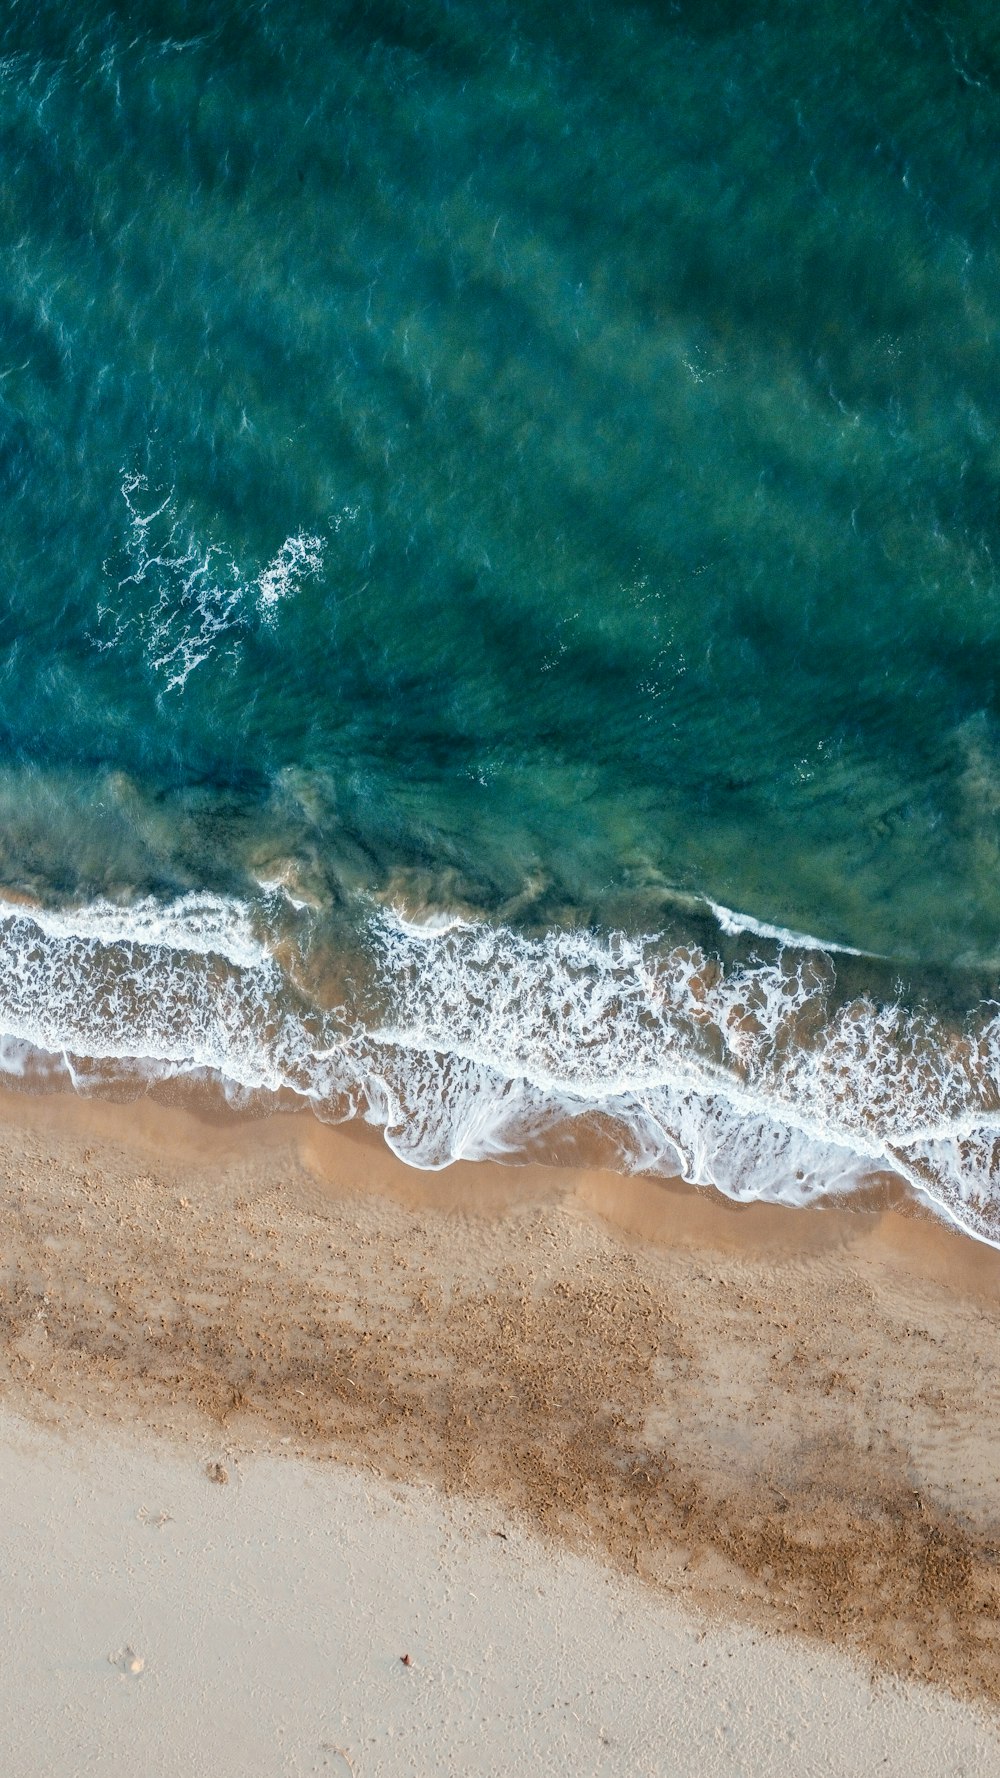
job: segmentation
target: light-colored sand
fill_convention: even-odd
[[[261,1500],[295,1499],[301,1549],[326,1525],[325,1488],[342,1523],[350,1489],[433,1483],[428,1512],[483,1511],[487,1523],[545,1540],[562,1563],[591,1562],[675,1648],[679,1611],[710,1618],[762,1722],[772,1722],[811,1660],[822,1687],[848,1655],[886,1675],[921,1678],[941,1689],[913,1696],[929,1721],[950,1697],[1000,1707],[1000,1256],[925,1219],[881,1212],[730,1210],[714,1195],[578,1169],[463,1167],[442,1176],[415,1175],[355,1131],[326,1132],[310,1118],[215,1122],[146,1102],[126,1109],[63,1098],[0,1101],[0,1392],[7,1408],[73,1443],[114,1436],[140,1462],[136,1438],[157,1430],[201,1489],[193,1518],[203,1539],[259,1475]],[[178,1570],[177,1608],[208,1638],[220,1598],[227,1624],[247,1599],[224,1567],[206,1605],[191,1597],[193,1569]],[[649,1770],[877,1771],[867,1728],[854,1727],[831,1765],[663,1765]],[[312,1609],[270,1641],[275,1698],[293,1685]],[[80,1577],[119,1561],[88,1528],[62,1600],[72,1623]],[[649,1665],[635,1671],[635,1733],[650,1734],[656,1706]],[[177,1513],[154,1477],[182,1474],[161,1454],[135,1508]],[[263,1503],[241,1531],[239,1563],[277,1520]],[[492,1603],[515,1643],[530,1636],[522,1605]],[[143,1622],[117,1630],[101,1656],[150,1639]],[[201,1475],[208,1456],[242,1480],[218,1487]],[[6,1546],[26,1586],[28,1531]],[[354,1616],[375,1610],[372,1578],[353,1593]],[[173,1528],[146,1526],[153,1549],[170,1550]],[[473,1709],[457,1680],[443,1711]],[[712,1700],[703,1732],[720,1728]],[[257,1581],[254,1610],[271,1610]],[[117,1485],[113,1463],[97,1490]]]
[[[991,1778],[1000,1768],[1000,1732],[974,1710],[923,1687],[870,1679],[843,1656],[819,1646],[698,1623],[655,1594],[584,1557],[546,1547],[505,1518],[413,1485],[395,1486],[340,1468],[258,1456],[229,1465],[225,1486],[207,1479],[219,1447],[196,1440],[183,1452],[129,1434],[58,1437],[0,1411],[0,1635],[3,1647],[0,1722],[4,1773],[16,1778],[293,1778],[320,1772],[358,1778],[612,1774],[629,1778],[947,1778]]]

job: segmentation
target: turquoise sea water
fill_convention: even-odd
[[[221,1079],[230,1093],[308,1096],[322,1116],[367,1115],[416,1164],[538,1147],[558,1121],[600,1126],[619,1165],[684,1171],[732,1193],[804,1200],[891,1167],[988,1239],[1000,1225],[1000,230],[1000,28],[989,4],[653,4],[91,5],[33,1],[0,14],[0,871],[0,1026],[9,1070],[59,1065],[82,1086],[175,1073]]]

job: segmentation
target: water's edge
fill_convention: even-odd
[[[171,1079],[213,1082],[234,1106],[307,1104],[327,1123],[363,1117],[410,1166],[435,1171],[459,1160],[536,1157],[548,1134],[575,1121],[600,1136],[610,1163],[621,1172],[683,1177],[737,1200],[802,1205],[864,1191],[875,1177],[891,1172],[969,1235],[1000,1246],[1000,1196],[993,1187],[1000,1130],[1000,1014],[987,1003],[960,1028],[928,1012],[838,989],[835,958],[795,934],[765,935],[741,962],[677,938],[555,930],[537,936],[455,914],[420,918],[370,900],[357,916],[358,942],[350,958],[331,954],[315,910],[268,884],[257,906],[214,895],[57,909],[0,903],[0,1063],[8,1077],[39,1085],[60,1076],[82,1093],[116,1093]],[[721,908],[719,930],[753,924]]]

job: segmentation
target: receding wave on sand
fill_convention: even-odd
[[[867,997],[837,999],[835,963],[825,952],[772,941],[769,956],[728,965],[703,945],[581,930],[528,934],[457,915],[421,920],[400,909],[368,906],[351,979],[366,978],[363,995],[323,1002],[310,990],[320,946],[312,910],[270,891],[257,908],[218,894],[52,909],[5,902],[0,913],[0,1029],[6,1072],[70,1071],[76,1085],[179,1075],[214,1079],[235,1100],[278,1095],[309,1102],[327,1122],[362,1116],[413,1166],[436,1170],[459,1159],[516,1158],[558,1124],[597,1113],[615,1130],[621,1171],[675,1174],[738,1198],[800,1204],[862,1188],[876,1173],[894,1172],[970,1234],[1000,1241],[1000,1013],[987,1004],[959,1030],[931,1014]]]

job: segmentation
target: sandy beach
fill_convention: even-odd
[[[998,1700],[1000,1256],[906,1206],[805,1212],[729,1205],[714,1194],[582,1168],[472,1166],[419,1175],[356,1127],[328,1130],[309,1117],[212,1118],[145,1100],[129,1106],[8,1093],[0,1107],[0,1348],[7,1499],[27,1503],[24,1536],[5,1532],[6,1638],[26,1670],[18,1771],[120,1769],[31,1755],[60,1687],[49,1621],[25,1607],[43,1580],[86,1617],[75,1573],[101,1571],[108,1530],[183,1501],[195,1537],[208,1538],[223,1500],[251,1499],[205,1584],[232,1604],[212,1634],[240,1692],[311,1695],[281,1613],[309,1639],[312,1608],[292,1577],[273,1604],[275,1653],[265,1682],[247,1655],[244,1574],[257,1527],[265,1544],[288,1505],[303,1551],[323,1528],[353,1526],[358,1487],[381,1503],[351,1610],[370,1613],[381,1539],[405,1496],[417,1543],[474,1522],[474,1560],[459,1535],[437,1580],[414,1583],[428,1625],[442,1608],[434,1586],[471,1586],[465,1562],[493,1564],[516,1543],[520,1588],[550,1565],[583,1597],[619,1588],[623,1614],[592,1640],[594,1674],[617,1671],[635,1621],[650,1639],[708,1635],[714,1659],[740,1661],[747,1734],[785,1718],[781,1684],[819,1687],[801,1720],[819,1722],[831,1684],[908,1718],[926,1750],[927,1720],[942,1725],[941,1760],[960,1720],[971,1737],[969,1771],[996,1770],[992,1722]],[[746,1766],[650,1752],[673,1707],[641,1661],[629,1693],[641,1755],[592,1770],[730,1772]],[[852,1762],[851,1704],[832,1764],[804,1766],[777,1742],[760,1771],[872,1769]],[[205,1595],[179,1582],[167,1642],[203,1635]],[[529,1608],[496,1573],[511,1631],[495,1632],[492,1646],[521,1650]],[[72,1533],[58,1498],[87,1470],[95,1506]],[[448,1769],[385,1747],[364,1772]],[[706,1680],[696,1705],[677,1682],[706,1735],[718,1728],[716,1686]],[[478,1771],[520,1770],[491,1740],[493,1716]],[[107,1661],[110,1622],[71,1658]],[[104,1707],[85,1691],[75,1707],[97,1735]],[[538,1670],[559,1692],[556,1631]],[[312,1771],[301,1751],[291,1765],[261,1754],[260,1770]],[[270,1581],[252,1593],[260,1623],[271,1622]],[[190,1659],[174,1644],[170,1660],[190,1692]],[[531,1725],[521,1720],[518,1760],[530,1763]],[[430,1735],[447,1761],[448,1715]],[[886,1747],[906,1741],[885,1716]],[[124,1614],[121,1647],[137,1642]],[[374,1702],[371,1735],[386,1727]],[[178,1535],[164,1522],[158,1550]]]
[[[919,1685],[874,1676],[837,1651],[697,1617],[637,1581],[529,1534],[482,1503],[451,1498],[418,1483],[394,1484],[344,1466],[257,1455],[229,1461],[225,1486],[207,1477],[220,1446],[209,1430],[185,1446],[92,1431],[57,1439],[3,1410],[0,1425],[5,1513],[0,1538],[4,1672],[0,1718],[5,1770],[23,1778],[85,1773],[90,1778],[247,1778],[247,1774],[372,1778],[376,1774],[447,1778],[456,1773],[506,1778],[582,1773],[633,1778],[866,1777],[873,1770],[893,1778],[988,1778],[1000,1765],[1000,1730],[981,1712]]]
[[[430,2],[25,1],[0,8],[0,496],[0,1778],[398,1778],[619,1774],[624,1778],[1000,1778],[1000,36],[988,5]]]

